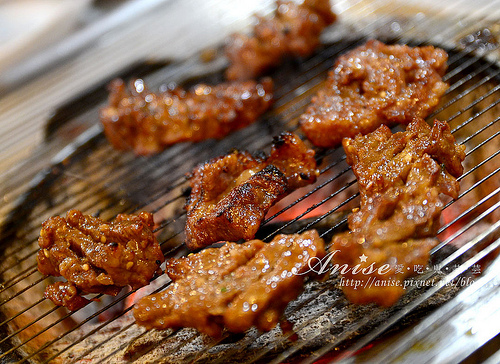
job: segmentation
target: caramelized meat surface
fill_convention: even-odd
[[[153,223],[153,215],[144,211],[137,215],[118,215],[114,221],[106,222],[98,218],[83,214],[76,210],[70,210],[65,218],[58,216],[52,217],[44,222],[38,241],[40,248],[37,257],[39,271],[44,275],[63,276],[68,282],[57,282],[48,286],[44,295],[58,305],[65,306],[72,310],[78,309],[89,301],[79,295],[83,293],[102,293],[115,295],[125,286],[129,285],[134,289],[147,285],[155,273],[161,273],[159,266],[164,260],[158,241],[152,232]]]
[[[182,258],[168,260],[166,272],[173,282],[166,290],[143,298],[134,307],[134,315],[138,324],[144,326],[148,329],[155,328],[159,329],[189,327],[193,327],[213,337],[220,337],[224,327],[233,332],[243,332],[253,326],[267,332],[277,324],[287,304],[298,296],[303,287],[304,278],[309,271],[309,261],[313,258],[322,259],[325,255],[324,242],[314,229],[300,234],[276,236],[269,244],[255,239],[242,244],[226,242],[221,248],[209,248]]]
[[[454,177],[460,176],[463,172],[462,162],[465,157],[464,146],[457,145],[448,125],[446,122],[435,120],[432,128],[422,119],[416,119],[406,127],[406,131],[392,134],[389,128],[385,126],[380,127],[372,133],[364,137],[360,135],[353,139],[347,137],[343,142],[348,163],[357,177],[362,203],[366,203],[366,199],[386,190],[387,188],[403,184],[415,162],[425,155],[429,156],[443,167],[437,181],[442,192],[452,197],[457,198],[459,187],[458,183]]]
[[[75,311],[87,305],[91,301],[86,298],[82,296],[80,291],[73,282],[56,282],[49,285],[45,288],[44,296],[49,299],[58,306],[63,306],[67,308],[72,311]]]
[[[350,301],[361,304],[375,302],[386,307],[394,304],[404,292],[403,279],[422,272],[428,261],[430,250],[439,242],[435,238],[443,205],[440,194],[445,194],[454,198],[458,197],[459,185],[456,179],[463,171],[461,163],[465,157],[464,147],[456,144],[447,123],[436,120],[432,128],[420,118],[409,124],[406,131],[393,134],[387,126],[380,126],[376,131],[365,136],[360,135],[353,139],[345,138],[343,144],[347,158],[358,180],[362,205],[348,217],[350,232],[339,234],[333,238],[331,249],[333,263],[352,268],[359,264],[361,268],[368,268],[363,274],[352,269],[343,274],[345,280],[342,289]],[[370,265],[374,268],[372,272],[368,269]]]
[[[313,97],[312,102],[300,119],[301,128],[314,145],[329,148],[340,145],[344,137],[354,138],[358,133],[367,134],[383,124],[389,125],[399,123],[408,124],[416,117],[425,118],[434,110],[448,86],[442,79],[447,67],[447,54],[442,50],[431,46],[411,48],[405,45],[386,45],[378,41],[372,40],[349,52],[339,58],[330,72],[325,86]]]
[[[158,153],[173,144],[183,142],[197,142],[208,139],[219,139],[236,130],[251,124],[271,106],[273,85],[271,79],[264,79],[260,84],[254,81],[226,83],[214,86],[199,84],[189,91],[179,88],[170,89],[160,93],[149,92],[141,79],[137,80],[127,89],[123,81],[118,79],[110,83],[109,105],[101,110],[100,117],[106,137],[115,148],[121,150],[132,150],[139,155],[149,155]]]
[[[230,62],[230,65],[226,72],[226,77],[231,80],[245,80],[255,78],[270,69],[280,64],[283,59],[288,56],[297,57],[306,57],[311,55],[320,44],[320,35],[324,28],[335,21],[336,15],[332,12],[329,0],[304,0],[302,4],[291,1],[277,1],[277,7],[273,16],[269,18],[258,18],[258,22],[254,27],[252,35],[234,34],[226,48],[226,55]]]
[[[253,239],[269,208],[286,194],[298,188],[314,182],[318,174],[313,150],[309,149],[295,134],[285,133],[275,138],[269,157],[265,158],[254,157],[248,153],[236,151],[230,154],[213,159],[195,168],[190,178],[191,194],[187,203],[186,245],[193,250],[207,246],[219,241],[235,241]]]

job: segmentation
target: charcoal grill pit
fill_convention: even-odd
[[[297,362],[369,360],[385,362],[423,362],[441,359],[446,362],[460,362],[500,334],[498,278],[500,266],[495,256],[500,249],[500,121],[500,69],[498,64],[500,28],[494,13],[500,3],[491,3],[466,14],[435,6],[420,14],[399,4],[385,1],[338,2],[335,7],[342,19],[324,35],[325,46],[309,59],[289,62],[271,74],[276,84],[276,106],[258,122],[219,141],[175,145],[155,157],[145,158],[113,150],[96,124],[98,108],[105,102],[104,97],[95,104],[95,89],[60,109],[52,120],[62,125],[51,134],[51,139],[76,129],[74,139],[53,157],[49,169],[36,169],[37,156],[28,160],[30,174],[20,168],[7,178],[1,192],[18,191],[16,201],[3,209],[3,222],[0,238],[0,362],[111,362],[115,363],[178,362]],[[304,293],[289,305],[284,315],[292,330],[283,332],[278,328],[263,334],[252,329],[244,335],[226,335],[216,342],[190,329],[146,332],[135,324],[129,306],[139,295],[124,291],[117,297],[96,296],[101,299],[72,314],[43,298],[43,291],[49,281],[36,270],[37,239],[41,224],[47,218],[76,208],[109,220],[119,213],[146,210],[154,213],[158,237],[167,258],[187,254],[184,242],[186,175],[197,164],[237,146],[253,151],[269,148],[273,136],[284,130],[296,131],[298,118],[314,93],[324,80],[336,57],[375,36],[382,41],[414,45],[432,44],[449,50],[449,68],[445,78],[451,87],[430,119],[437,118],[448,121],[458,142],[466,144],[465,174],[459,178],[461,189],[459,200],[448,202],[443,212],[443,224],[438,236],[442,243],[433,250],[431,269],[417,278],[421,282],[435,282],[426,289],[410,288],[395,308],[383,309],[373,305],[357,306],[347,303],[338,286],[338,277],[308,282]],[[284,199],[269,215],[257,236],[266,240],[283,231],[294,232],[316,227],[328,241],[331,235],[345,228],[347,213],[358,204],[356,180],[346,163],[342,147],[334,150],[318,150],[321,176],[310,188],[301,189]],[[193,59],[137,69],[153,90],[172,80],[187,85],[197,82],[221,82],[225,60],[219,57],[207,64]],[[165,274],[139,293],[162,290],[170,284]],[[473,37],[487,29],[488,37]],[[48,154],[52,145],[49,138],[45,147]]]

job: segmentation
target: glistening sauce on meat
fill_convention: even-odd
[[[443,50],[430,46],[413,48],[406,45],[387,45],[372,39],[364,45],[348,52],[339,58],[330,72],[325,86],[313,97],[312,102],[300,119],[301,128],[311,142],[317,146],[327,148],[339,146],[344,137],[353,137],[360,133],[367,134],[383,124],[389,125],[397,123],[407,124],[417,117],[425,118],[431,113],[448,87],[442,80],[447,67],[447,54]]]
[[[233,36],[227,46],[225,52],[230,64],[226,72],[226,77],[231,80],[244,80],[254,78],[280,64],[286,56],[299,57],[306,57],[311,55],[320,44],[320,35],[324,28],[336,21],[336,15],[332,12],[329,0],[304,0],[302,4],[291,1],[277,1],[276,10],[270,18],[259,17],[252,34],[248,36],[240,33]]]
[[[134,215],[119,214],[114,221],[107,222],[95,217],[84,215],[78,210],[70,210],[65,218],[58,216],[52,217],[44,222],[38,241],[40,248],[37,257],[39,271],[44,275],[63,276],[68,282],[57,282],[48,286],[44,295],[57,305],[65,306],[71,310],[75,310],[87,304],[88,300],[80,295],[86,293],[102,293],[116,295],[124,287],[128,285],[135,289],[148,284],[155,274],[161,273],[159,266],[164,260],[159,244],[152,231],[154,223],[152,214],[145,212]]]
[[[269,208],[285,195],[298,188],[314,182],[319,173],[314,156],[315,152],[304,144],[299,137],[291,133],[285,133],[274,139],[270,155],[266,158],[257,158],[246,152],[236,151],[227,155],[213,159],[195,168],[190,177],[191,193],[187,203],[186,244],[192,250],[204,247],[219,241],[235,241],[253,239]]]
[[[360,304],[374,302],[387,307],[394,304],[404,292],[402,280],[416,274],[415,267],[426,267],[429,257],[429,252],[438,242],[436,238],[443,203],[440,198],[441,193],[457,198],[460,186],[455,178],[463,173],[462,161],[465,157],[465,147],[457,145],[447,123],[436,120],[432,128],[423,119],[417,119],[409,124],[406,131],[393,134],[385,124],[369,135],[343,139],[343,144],[347,158],[358,180],[361,199],[360,208],[355,210],[348,218],[349,227],[351,231],[334,236],[330,250],[333,263],[353,267],[359,264],[361,268],[373,267],[379,268],[386,264],[388,269],[364,274],[350,270],[344,274],[345,282],[342,286],[343,291],[351,302]]]
[[[258,240],[252,240],[242,244],[228,242],[219,248],[208,248],[200,252],[177,259],[168,260],[166,272],[173,282],[165,291],[144,297],[135,306],[133,312],[138,324],[150,329],[155,328],[159,329],[189,327],[193,327],[213,337],[220,337],[224,328],[232,332],[243,332],[253,326],[264,331],[269,331],[277,324],[287,304],[302,292],[305,275],[310,271],[309,266],[310,259],[322,259],[325,255],[324,242],[314,229],[301,234],[277,235],[269,244]]]
[[[158,153],[173,144],[183,142],[197,142],[208,139],[220,139],[232,132],[251,124],[271,106],[273,82],[267,77],[259,83],[254,81],[224,83],[214,86],[199,84],[189,91],[179,88],[174,88],[161,93],[154,93],[148,90],[142,80],[135,80],[128,90],[122,80],[115,80],[110,85],[109,105],[101,110],[100,117],[106,137],[115,148],[121,150],[132,150],[139,155],[149,155]]]

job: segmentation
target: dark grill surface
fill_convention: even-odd
[[[271,74],[276,84],[276,102],[274,108],[256,123],[220,141],[176,145],[153,157],[145,158],[113,150],[101,133],[97,113],[105,101],[104,85],[59,110],[52,120],[46,149],[52,148],[51,140],[70,134],[75,136],[70,144],[53,158],[52,165],[32,178],[26,170],[38,171],[34,162],[9,180],[5,189],[21,190],[15,204],[9,208],[1,231],[0,258],[0,362],[166,362],[289,362],[344,359],[354,355],[377,355],[388,363],[406,350],[419,345],[422,335],[408,333],[407,327],[419,324],[423,331],[430,330],[425,320],[437,308],[448,314],[449,320],[460,315],[455,308],[464,292],[497,308],[495,291],[482,282],[499,269],[494,257],[500,246],[500,186],[500,124],[499,69],[496,58],[498,46],[495,40],[500,33],[487,16],[463,22],[462,30],[443,28],[436,18],[426,18],[418,22],[404,21],[395,8],[384,14],[356,24],[355,38],[329,43],[309,59],[289,62]],[[322,282],[308,282],[305,293],[289,305],[285,315],[290,330],[283,332],[279,329],[263,334],[251,329],[246,335],[226,335],[216,343],[190,329],[146,332],[134,324],[130,311],[135,292],[123,292],[117,297],[96,296],[96,302],[73,314],[43,298],[43,290],[52,279],[41,276],[36,267],[37,238],[43,221],[52,215],[63,215],[72,207],[110,220],[117,214],[146,210],[154,213],[158,237],[167,258],[187,254],[184,242],[185,213],[183,209],[188,185],[185,176],[197,164],[235,148],[252,151],[268,150],[273,136],[284,130],[296,131],[298,118],[322,82],[337,56],[366,41],[365,32],[384,41],[418,45],[431,44],[444,47],[450,52],[449,67],[445,79],[451,86],[432,117],[448,121],[458,142],[466,145],[465,174],[459,178],[462,191],[458,200],[448,202],[443,213],[443,224],[438,236],[442,243],[433,250],[431,268],[419,277],[419,281],[434,282],[425,288],[408,288],[405,297],[392,309],[383,309],[373,305],[355,306],[348,303],[339,290],[337,276]],[[268,241],[276,234],[316,228],[328,243],[333,234],[346,228],[346,214],[358,204],[356,180],[345,162],[343,149],[317,150],[322,175],[310,189],[300,189],[280,202],[259,230],[258,237]],[[222,80],[223,59],[204,64],[192,59],[185,62],[144,66],[132,70],[129,74],[143,77],[154,91],[165,83],[175,81],[187,86],[196,82],[216,83]],[[473,345],[463,344],[459,359],[464,359],[500,332],[497,325]],[[163,275],[140,293],[159,291],[168,286],[168,279]],[[433,355],[430,347],[421,347],[420,358]],[[420,40],[420,31],[434,27],[435,31]],[[465,330],[456,340],[467,337]],[[381,350],[366,350],[373,346]]]

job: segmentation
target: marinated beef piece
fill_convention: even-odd
[[[457,145],[454,137],[450,132],[450,127],[446,122],[435,120],[432,128],[422,119],[415,119],[407,127],[405,132],[392,133],[388,127],[382,126],[372,133],[364,137],[360,135],[353,139],[349,138],[344,139],[343,144],[347,159],[347,163],[351,166],[357,178],[362,204],[365,204],[368,198],[372,197],[377,193],[384,192],[387,188],[403,184],[416,161],[426,154],[443,166],[437,182],[442,192],[454,198],[458,198],[459,185],[454,177],[459,177],[463,172],[462,162],[465,157],[464,146]]]
[[[38,241],[40,248],[37,257],[39,271],[44,275],[63,276],[68,282],[57,282],[48,286],[44,295],[58,305],[66,306],[71,310],[77,309],[89,302],[79,295],[85,293],[102,293],[115,295],[125,286],[129,285],[134,289],[147,285],[155,273],[161,273],[159,266],[165,260],[159,244],[152,231],[154,223],[152,214],[145,212],[135,215],[119,214],[113,222],[106,222],[98,218],[86,215],[76,210],[70,210],[65,218],[58,216],[52,217],[44,222]]]
[[[431,46],[411,48],[405,45],[387,45],[375,40],[370,40],[366,44],[351,51],[340,57],[329,74],[325,86],[313,97],[312,102],[300,119],[301,128],[312,143],[319,147],[330,148],[340,145],[344,137],[353,137],[360,133],[365,134],[370,133],[383,124],[390,125],[398,123],[407,124],[416,117],[425,118],[432,112],[449,86],[441,80],[446,70],[447,55],[445,51]]]
[[[67,307],[70,311],[75,311],[87,305],[91,301],[80,295],[81,293],[78,289],[73,283],[69,282],[56,282],[46,287],[44,294],[45,297],[49,299],[55,304],[59,306]]]
[[[285,133],[274,139],[269,158],[254,157],[246,152],[235,151],[227,155],[216,158],[195,168],[190,178],[191,194],[186,205],[187,214],[186,233],[186,245],[193,250],[207,246],[219,241],[236,241],[240,239],[250,240],[254,237],[269,208],[286,194],[298,188],[314,182],[319,172],[316,168],[315,152],[307,147],[298,136],[291,133]]]
[[[459,184],[455,178],[464,173],[461,163],[465,157],[465,147],[456,145],[447,123],[436,120],[432,128],[420,118],[409,124],[406,131],[393,134],[387,126],[380,126],[376,131],[365,136],[360,135],[353,139],[345,138],[343,144],[347,158],[358,180],[361,199],[360,208],[354,210],[347,220],[351,231],[334,236],[330,250],[333,263],[352,268],[343,272],[342,290],[351,302],[361,304],[374,302],[384,306],[392,306],[404,292],[404,279],[422,272],[428,263],[430,250],[438,243],[436,237],[443,203],[440,197],[441,193],[457,198],[459,191]],[[354,269],[358,264],[364,272]]]
[[[139,155],[151,155],[160,152],[172,144],[183,142],[197,142],[208,139],[221,139],[228,134],[251,124],[271,106],[273,82],[267,78],[260,83],[254,81],[226,83],[214,86],[200,84],[188,91],[181,88],[175,88],[159,93],[150,92],[139,78],[127,89],[123,81],[119,79],[113,81],[110,85],[109,105],[100,111],[100,117],[106,137],[115,148],[121,150],[132,150]]]
[[[269,244],[258,240],[252,240],[242,244],[228,242],[219,248],[209,248],[182,258],[168,260],[166,272],[173,282],[165,291],[144,297],[134,307],[134,315],[138,324],[150,329],[155,328],[159,329],[189,327],[193,327],[213,337],[220,337],[224,327],[233,332],[243,332],[253,326],[264,331],[269,331],[277,324],[287,304],[298,296],[302,290],[305,276],[311,272],[309,265],[311,259],[322,259],[325,255],[324,242],[314,229],[300,234],[278,235]]]
[[[231,80],[245,80],[254,78],[280,64],[285,57],[306,57],[311,55],[320,44],[320,35],[324,28],[336,21],[336,15],[332,12],[329,0],[304,0],[302,4],[291,1],[277,1],[275,14],[269,18],[259,17],[252,35],[234,34],[225,50],[230,65],[226,72],[226,77]]]

